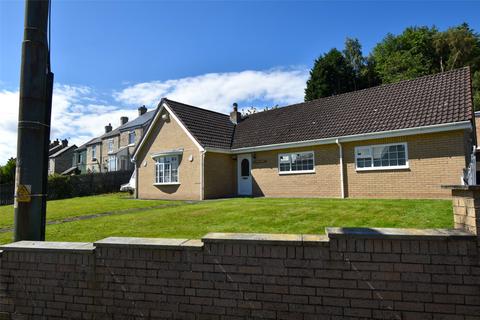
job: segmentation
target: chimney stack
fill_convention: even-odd
[[[128,122],[128,117],[123,116],[121,117],[120,118],[120,125],[122,125]]]
[[[62,145],[62,147],[64,147],[68,146],[68,141],[69,140],[65,139],[61,141]]]
[[[110,123],[106,126],[105,127],[105,133],[109,133],[108,132],[112,131],[112,127]]]
[[[241,114],[242,113],[238,112],[238,105],[237,103],[233,103],[233,110],[230,114],[230,119],[233,124],[238,124],[241,120]]]
[[[59,143],[58,139],[57,139],[53,141],[50,141],[49,149],[50,147],[50,149],[58,145]]]
[[[146,109],[145,105],[144,105],[138,108],[138,115],[140,116],[146,113],[147,111],[147,107]]]

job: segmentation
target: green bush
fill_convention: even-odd
[[[72,185],[70,182],[70,176],[64,176],[55,174],[48,177],[48,186],[47,190],[49,199],[61,199],[68,198],[72,197],[73,189]]]

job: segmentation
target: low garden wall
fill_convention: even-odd
[[[19,242],[3,246],[0,261],[0,319],[34,319],[38,318],[65,319],[317,319],[480,319],[480,274],[478,224],[477,210],[480,206],[478,191],[467,189],[454,191],[455,224],[464,228],[453,230],[437,230],[341,228],[327,228],[326,235],[288,235],[211,233],[199,240],[176,239],[109,238],[93,243]]]

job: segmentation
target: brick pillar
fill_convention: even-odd
[[[476,235],[480,236],[480,186],[448,186],[452,191],[452,195],[454,219],[454,225],[455,229],[459,229],[467,231]]]

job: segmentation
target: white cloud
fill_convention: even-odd
[[[109,123],[114,127],[119,126],[120,116],[126,116],[133,120],[137,115],[137,107],[143,104],[147,105],[150,109],[155,107],[162,97],[166,97],[183,102],[221,112],[228,113],[233,102],[238,102],[241,107],[283,105],[299,102],[303,100],[305,83],[309,72],[305,69],[296,69],[276,69],[264,71],[248,71],[224,73],[214,73],[178,79],[140,83],[131,85],[111,96],[99,93],[90,87],[55,84],[52,104],[51,139],[69,139],[71,144],[81,145],[93,137],[101,135],[104,131],[104,126]],[[17,128],[19,96],[19,91],[0,90],[0,165],[5,163],[8,158],[16,156]]]
[[[95,103],[98,101],[92,92],[91,88],[78,86],[74,86],[55,84],[52,102],[51,139],[61,139],[68,138],[70,144],[81,145],[90,139],[103,133],[105,124],[111,123],[115,127],[119,125],[121,116],[127,116],[131,119],[136,118],[137,110],[130,108],[122,108],[112,105],[106,105]],[[17,128],[19,101],[19,92],[3,90],[0,95],[0,165],[5,163],[8,158],[16,156]]]
[[[4,164],[11,156],[15,157],[16,153],[17,129],[18,111],[19,95],[18,91],[12,91],[2,90],[0,93],[0,165]]]
[[[249,106],[253,103],[260,101],[264,103],[284,105],[303,101],[305,84],[308,77],[308,71],[304,69],[274,69],[266,71],[248,71],[225,73],[213,73],[192,77],[163,81],[155,81],[135,84],[115,93],[115,98],[120,102],[132,105],[144,104],[150,106],[155,106],[163,96],[175,100],[225,113],[230,111],[233,102],[238,102],[241,107]]]

